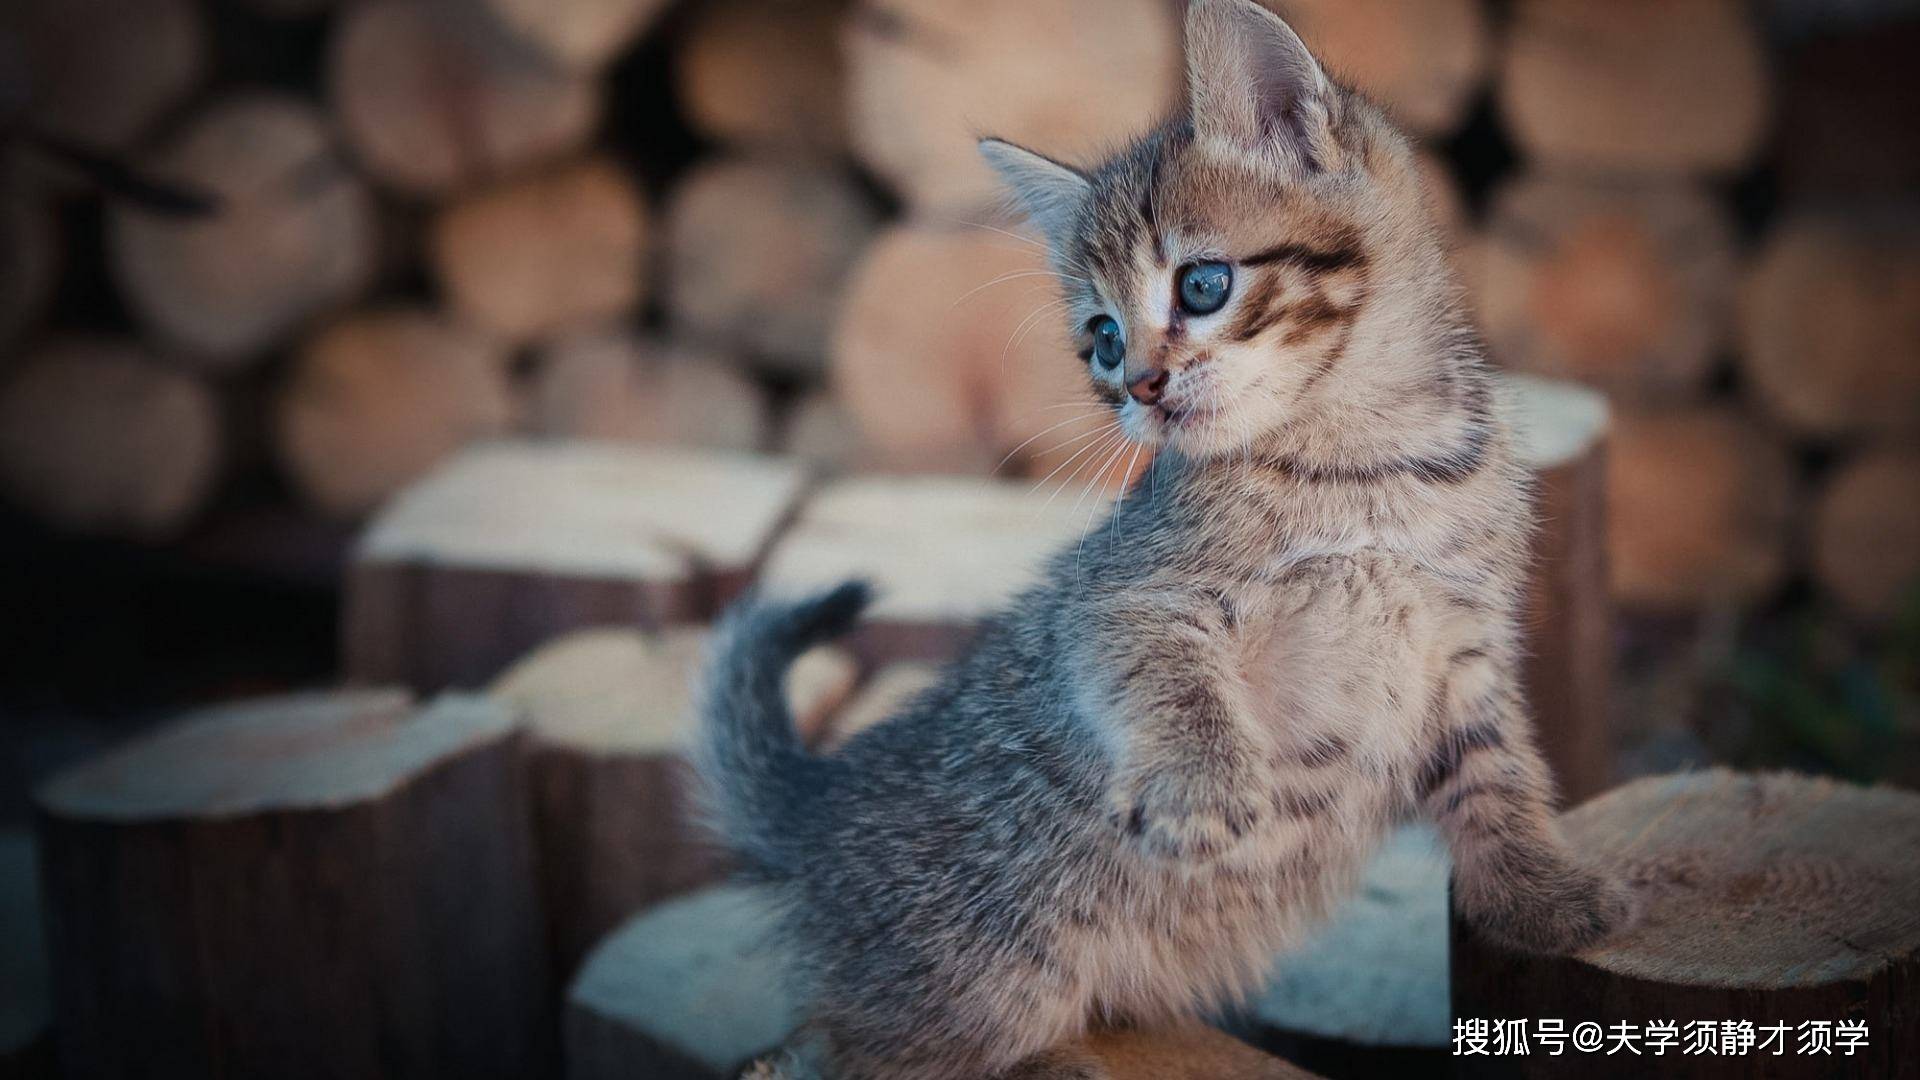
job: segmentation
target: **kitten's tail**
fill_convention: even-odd
[[[695,755],[709,826],[753,876],[776,878],[789,876],[804,855],[794,844],[796,826],[812,818],[812,804],[825,789],[826,762],[808,753],[797,735],[784,690],[784,676],[792,660],[807,647],[847,631],[871,600],[871,588],[865,581],[852,581],[798,602],[780,603],[749,599],[736,604],[720,622],[700,690],[701,729]]]

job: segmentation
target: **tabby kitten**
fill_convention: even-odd
[[[1456,900],[1485,933],[1525,949],[1552,952],[1589,946],[1629,918],[1627,893],[1580,863],[1561,839],[1518,685],[1518,616],[1530,526],[1528,488],[1426,207],[1411,146],[1372,105],[1331,82],[1291,29],[1252,0],[1193,0],[1186,15],[1188,98],[1182,113],[1089,173],[992,139],[982,149],[1048,238],[1094,387],[1136,441],[1158,447],[1153,477],[1136,485],[1091,539],[1051,560],[1044,578],[990,622],[937,686],[830,757],[810,756],[796,740],[780,689],[786,663],[807,644],[847,630],[868,598],[858,582],[797,604],[749,603],[728,616],[707,681],[701,766],[724,841],[780,898],[812,1029],[826,1041],[833,1076],[861,1078],[1088,1075],[1066,1046],[1093,1023],[1177,1023],[1256,988],[1272,959],[1348,892],[1385,829],[1418,813],[1436,819],[1454,853]]]

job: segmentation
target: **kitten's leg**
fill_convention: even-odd
[[[1259,755],[1246,737],[1243,676],[1228,659],[1226,615],[1218,598],[1197,589],[1137,589],[1104,600],[1090,626],[1083,627],[1081,666],[1097,684],[1117,688],[1109,720],[1119,752],[1108,808],[1113,823],[1153,853],[1170,858],[1209,857],[1225,850],[1254,828],[1264,813],[1266,798],[1257,768]]]
[[[1522,950],[1546,953],[1573,952],[1597,942],[1631,921],[1632,899],[1624,887],[1581,863],[1560,835],[1553,811],[1551,777],[1533,742],[1511,665],[1474,648],[1460,650],[1449,665],[1449,684],[1443,688],[1445,726],[1415,782],[1423,807],[1445,834],[1453,854],[1455,899],[1471,923],[1490,936]]]

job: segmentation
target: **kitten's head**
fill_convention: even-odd
[[[1187,106],[1167,123],[1091,171],[1081,171],[1000,140],[984,140],[982,151],[1048,241],[1070,311],[1070,327],[1099,395],[1115,407],[1128,434],[1146,444],[1166,443],[1196,457],[1230,452],[1285,426],[1340,383],[1355,381],[1338,370],[1370,312],[1411,308],[1387,295],[1402,283],[1442,276],[1412,148],[1375,107],[1331,81],[1292,29],[1253,0],[1191,0],[1186,16]]]

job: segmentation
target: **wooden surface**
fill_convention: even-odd
[[[1875,622],[1890,622],[1912,609],[1920,588],[1920,450],[1891,448],[1869,451],[1846,463],[1828,478],[1814,508],[1812,536],[1814,578],[1821,588],[1853,614]]]
[[[210,50],[203,15],[190,0],[12,0],[0,8],[0,53],[21,67],[8,75],[9,93],[24,99],[24,117],[38,128],[101,150],[129,150],[204,79]]]
[[[1384,107],[1395,120],[1417,136],[1442,137],[1458,128],[1483,85],[1493,51],[1488,14],[1481,0],[1262,0],[1263,4],[1286,19],[1331,73]]]
[[[481,699],[448,697],[419,707],[402,691],[372,690],[245,702],[201,713],[55,776],[36,794],[61,1061],[66,1077],[527,1076],[550,1064],[547,975],[517,751],[508,712]]]
[[[844,153],[847,145],[845,86],[840,40],[846,5],[839,0],[720,0],[699,7],[674,57],[675,89],[690,126],[711,140],[739,146],[820,153]]]
[[[1611,940],[1570,957],[1526,957],[1486,944],[1456,919],[1452,941],[1454,1013],[1462,1017],[1549,1017],[1644,1026],[1648,1020],[1751,1021],[1756,1027],[1776,1023],[1865,1021],[1869,1040],[1853,1057],[1796,1054],[1798,1030],[1789,1031],[1787,1053],[1716,1057],[1668,1054],[1659,1075],[1729,1077],[1920,1076],[1920,893],[1920,796],[1890,788],[1867,788],[1787,774],[1748,775],[1713,770],[1639,780],[1564,814],[1563,828],[1574,849],[1630,883],[1645,911],[1637,924]],[[1618,1058],[1569,1052],[1567,1056],[1504,1059],[1518,1075],[1620,1076]]]
[[[562,336],[536,352],[527,418],[529,430],[542,436],[748,451],[766,448],[769,438],[768,403],[764,391],[735,366],[706,351],[656,338],[639,338],[626,329],[599,329]]]
[[[556,65],[571,70],[595,70],[611,62],[635,40],[667,6],[666,0],[474,0],[502,27]]]

